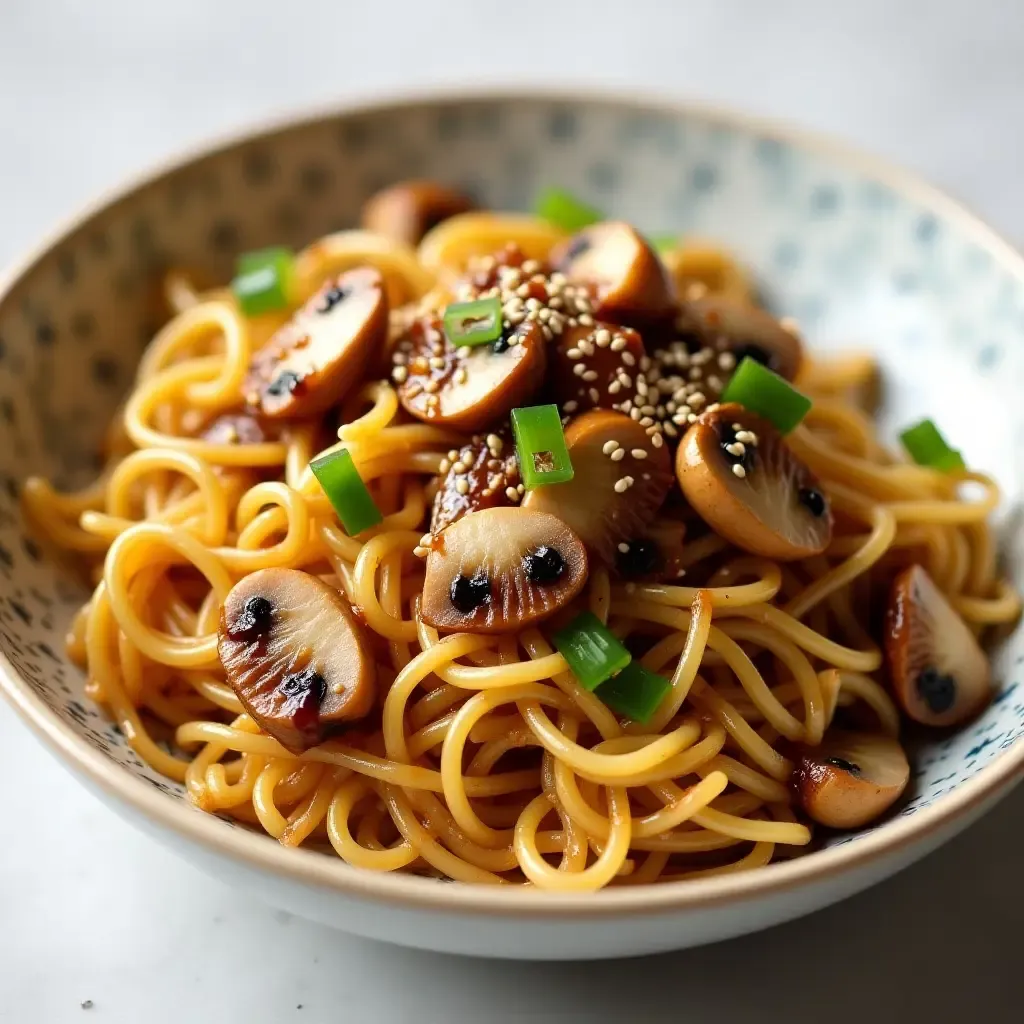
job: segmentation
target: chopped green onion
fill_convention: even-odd
[[[232,283],[232,288],[243,314],[248,317],[287,308],[292,290],[294,270],[294,257],[289,249],[282,247],[274,247],[242,254],[237,261],[236,275]]]
[[[658,252],[665,252],[673,250],[679,247],[680,243],[680,239],[678,235],[668,235],[666,234],[653,236],[649,239],[652,245]]]
[[[353,536],[381,522],[383,518],[359,473],[348,450],[340,448],[310,463],[310,467],[339,517],[347,534]]]
[[[443,318],[444,330],[450,342],[457,346],[474,346],[496,341],[502,335],[503,313],[501,300],[496,296],[489,298],[450,304],[445,310]]]
[[[535,212],[550,223],[570,233],[574,233],[596,222],[603,220],[604,216],[601,211],[582,202],[567,191],[557,188],[547,188],[540,193],[535,204]]]
[[[596,616],[589,612],[582,612],[568,626],[554,634],[553,641],[556,648],[563,655],[571,670],[585,689],[592,691],[631,662],[631,654],[614,635]]]
[[[931,419],[924,419],[900,434],[901,443],[917,464],[937,469],[947,473],[964,470],[966,466],[960,452],[950,447]]]
[[[574,471],[566,446],[560,416],[557,405],[548,405],[512,409],[511,418],[518,456],[520,474],[527,491],[551,484],[563,483],[573,479]]]
[[[800,423],[812,406],[811,400],[796,390],[783,378],[747,355],[729,381],[721,397],[721,403],[735,402],[771,421],[782,434],[788,434]]]
[[[595,694],[609,707],[636,722],[645,723],[650,719],[671,687],[671,682],[663,676],[652,672],[636,662],[631,662],[617,674],[599,686]]]

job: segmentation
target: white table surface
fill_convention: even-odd
[[[190,141],[288,107],[426,83],[544,81],[604,84],[702,97],[839,134],[919,170],[969,202],[1010,236],[1024,241],[1024,5],[1017,0],[862,0],[840,4],[818,0],[632,0],[621,4],[416,0],[366,3],[233,0],[0,0],[0,266],[13,259],[80,202]],[[5,1024],[237,1022],[532,1020],[747,1022],[1019,1021],[1023,909],[1024,789],[962,837],[901,876],[839,906],[770,932],[698,950],[612,964],[524,964],[463,960],[382,946],[304,923],[199,874],[104,809],[44,752],[4,707],[0,707],[0,1020]]]

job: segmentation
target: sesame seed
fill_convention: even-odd
[[[641,448],[635,448],[631,450],[631,454],[636,460],[645,459],[649,456],[646,450]]]
[[[578,316],[578,321],[580,325],[587,326],[593,326],[594,321],[592,316],[588,313],[584,312]]]
[[[618,379],[624,387],[629,388],[633,386],[633,379],[620,368],[617,372]]]
[[[418,544],[413,550],[413,554],[417,557],[422,558],[426,558],[430,553],[429,549]]]
[[[628,489],[629,485],[626,481],[629,478],[623,477],[615,482],[614,487],[615,492],[620,493],[624,493]]]
[[[439,465],[439,473],[444,474],[448,472],[451,467],[451,463],[447,458],[443,458]]]
[[[571,413],[576,411],[578,407],[578,402],[575,400],[569,400],[563,404],[563,412]]]
[[[406,366],[398,365],[393,368],[392,373],[392,378],[396,383],[401,384],[407,380],[408,376],[408,370]]]
[[[464,462],[461,459],[452,465],[451,470],[457,475],[465,474],[468,468]]]
[[[423,392],[423,387],[418,383],[414,383],[406,390],[406,399],[413,399]]]
[[[461,495],[466,495],[469,490],[469,482],[465,478],[461,478],[456,481],[456,490]]]
[[[592,387],[588,389],[588,394],[591,400],[596,404],[600,399],[600,393],[596,388]]]
[[[432,533],[428,532],[421,536],[419,543],[424,546],[430,546],[434,540]]]
[[[609,394],[618,394],[622,388],[622,384],[617,380],[610,383],[607,388]]]
[[[630,545],[625,542],[620,542],[617,546],[617,550],[621,553],[626,554],[630,551]]]
[[[639,421],[641,417],[641,413],[639,408],[633,407],[629,411],[630,418],[635,421]]]
[[[609,455],[619,447],[620,447],[619,443],[613,439],[605,442],[605,443],[602,447],[602,454]]]
[[[650,427],[654,425],[654,421],[652,417],[645,415],[639,421],[640,425],[644,427]],[[642,408],[640,411],[643,412]]]
[[[627,351],[623,351],[621,354],[621,358],[623,363],[628,366],[635,366],[636,362],[635,356],[631,353]]]
[[[652,416],[656,415],[657,411],[656,407],[650,404],[646,404],[641,406],[641,412],[646,416]]]
[[[665,423],[663,426],[665,433],[670,437],[674,438],[678,436],[678,431],[675,426],[671,423]],[[659,447],[661,445],[656,445]]]
[[[521,483],[517,485],[517,491],[521,496],[525,491],[525,485]]]
[[[429,359],[429,364],[432,369],[443,369],[445,366],[445,360],[441,357],[436,356]]]
[[[732,370],[735,366],[736,363],[734,355],[730,352],[727,351],[720,354],[718,358],[718,364],[721,369],[727,371]]]
[[[438,407],[440,402],[439,397],[435,394],[430,394],[426,399],[426,404],[429,409],[434,409]]]
[[[742,457],[745,453],[745,447],[743,443],[739,442],[736,442],[725,445],[725,450],[730,454],[737,457]]]
[[[576,363],[573,367],[573,371],[574,375],[582,377],[586,372],[586,366],[582,363]]]
[[[656,448],[660,448],[664,445],[664,440],[660,434],[654,434],[651,438],[652,445]],[[673,429],[673,433],[669,436],[674,436],[675,432]]]
[[[746,477],[746,469],[740,464],[738,463],[732,466],[732,471],[734,475],[741,479]]]
[[[570,348],[566,351],[566,356],[571,360],[577,360],[582,358],[583,354],[579,348],[574,346]]]
[[[435,394],[440,388],[440,383],[436,380],[429,380],[422,388],[429,394]]]
[[[519,497],[517,489],[514,487],[510,486],[505,489],[505,494],[508,499],[513,502],[517,501]]]
[[[616,462],[621,461],[625,457],[626,453],[624,448],[619,447],[610,453],[611,460]]]
[[[627,346],[627,342],[625,338],[619,335],[612,340],[610,347],[612,351],[621,353]]]
[[[588,370],[581,375],[583,380],[588,382],[592,382],[598,378],[597,372],[592,370]]]

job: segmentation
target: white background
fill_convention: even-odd
[[[1024,5],[1018,0],[855,0],[751,0],[590,2],[459,0],[321,0],[0,0],[0,265],[7,264],[83,201],[188,142],[288,108],[421,84],[537,82],[594,83],[704,98],[830,131],[915,168],[966,200],[1011,237],[1024,242]],[[40,749],[5,707],[0,709],[0,1019],[5,1024],[239,1022],[588,1020],[593,1021],[780,1022],[1019,1021],[1024,923],[1024,791],[1019,791],[969,833],[901,876],[847,903],[774,931],[700,950],[617,963],[514,965],[409,952],[350,938],[261,906],[256,893],[239,893],[207,879],[111,815]]]

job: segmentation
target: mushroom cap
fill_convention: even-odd
[[[708,409],[689,427],[676,454],[676,474],[686,500],[713,530],[737,546],[754,554],[781,560],[795,560],[822,553],[831,541],[833,515],[815,474],[792,452],[772,423],[736,404],[731,403]],[[756,443],[738,442],[745,454],[737,457],[726,450],[725,445],[736,445],[738,437],[746,436],[745,431],[756,436]]]
[[[371,354],[385,344],[388,327],[388,307],[383,278],[376,268],[358,267],[326,282],[252,358],[241,390],[247,403],[257,414],[274,419],[310,418],[338,403],[359,380]]]
[[[488,508],[465,515],[434,538],[426,566],[421,605],[422,620],[438,629],[486,633],[512,632],[548,616],[562,608],[580,592],[587,579],[587,556],[583,544],[567,525],[552,515],[514,507]],[[555,572],[546,571],[554,560]]]
[[[812,819],[830,828],[851,829],[862,827],[880,816],[901,796],[909,781],[910,767],[905,752],[897,740],[885,735],[834,730],[829,732],[818,747],[799,747],[792,782],[801,806]]]
[[[319,744],[332,728],[367,715],[375,700],[375,670],[363,633],[344,596],[314,576],[295,569],[274,568],[255,571],[242,578],[228,594],[221,613],[217,650],[229,683],[248,713],[261,728],[295,753]]]
[[[518,461],[508,427],[504,427],[486,437],[475,437],[457,452],[457,456],[441,479],[432,508],[431,532],[436,535],[463,516],[480,509],[511,504],[507,492],[508,488],[516,488],[520,481]]]
[[[360,223],[366,229],[412,246],[417,245],[428,231],[446,219],[473,209],[474,203],[462,193],[438,182],[427,180],[407,180],[378,191],[363,206]]]
[[[641,335],[631,328],[599,321],[592,325],[569,325],[553,345],[550,357],[551,367],[548,374],[554,397],[562,409],[571,402],[568,408],[573,414],[593,408],[613,409],[629,398],[639,407],[646,403],[637,397],[635,381],[646,353]]]
[[[922,566],[915,564],[902,570],[893,580],[886,617],[885,647],[893,691],[902,709],[911,719],[926,725],[939,727],[955,725],[976,715],[991,700],[992,688],[989,662],[974,636]]]

